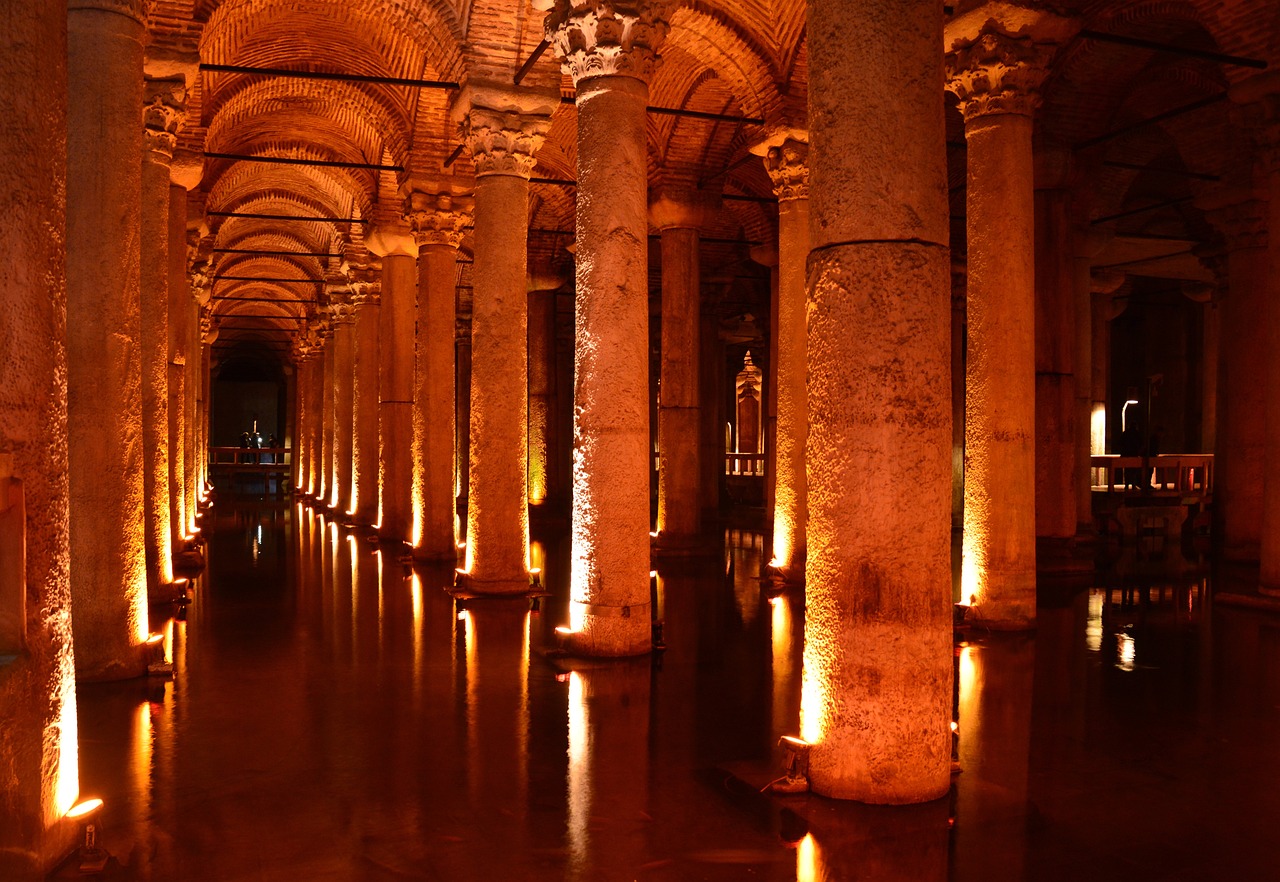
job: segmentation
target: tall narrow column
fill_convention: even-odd
[[[382,258],[381,305],[379,311],[378,447],[380,502],[378,525],[380,535],[393,542],[410,543],[412,539],[412,428],[413,406],[414,330],[417,278],[416,263],[418,248],[408,228],[401,223],[384,223],[372,231],[366,240],[369,250]]]
[[[527,294],[529,382],[528,501],[531,506],[545,506],[553,502],[553,487],[556,483],[556,433],[554,399],[556,380],[555,339],[554,335],[556,291],[560,286],[557,279],[540,279],[531,274]]]
[[[309,440],[310,413],[309,384],[311,373],[311,349],[306,334],[302,333],[294,343],[294,358],[297,377],[294,396],[296,413],[297,439],[294,446],[293,456],[294,462],[294,487],[297,494],[305,495],[310,484],[310,466],[311,462]]]
[[[193,526],[195,498],[192,463],[192,441],[190,437],[190,405],[194,391],[188,382],[191,361],[195,359],[194,349],[196,313],[188,275],[187,195],[199,182],[202,170],[202,158],[188,151],[178,151],[170,168],[168,232],[169,254],[167,287],[169,327],[168,354],[168,392],[170,463],[170,515],[173,546],[175,554],[184,548]]]
[[[450,194],[432,195],[416,192],[410,196],[406,219],[410,222],[419,251],[418,264],[417,334],[414,375],[413,446],[414,556],[420,560],[455,561],[457,554],[455,530],[455,341],[457,252],[470,220],[468,213],[456,207]]]
[[[206,305],[201,307],[199,323],[201,340],[200,359],[197,378],[198,398],[196,404],[198,479],[201,484],[207,484],[209,480],[208,458],[209,436],[209,408],[212,362],[212,347],[219,335],[219,327],[213,320],[211,308]]]
[[[772,564],[778,574],[793,581],[803,578],[806,549],[807,508],[805,451],[808,429],[806,382],[806,307],[805,276],[809,247],[809,176],[807,131],[785,131],[754,149],[762,155],[779,203],[777,322],[773,329],[777,350],[777,463],[773,525]]]
[[[813,0],[810,6],[811,250],[808,274],[808,546],[801,734],[811,747],[809,777],[815,793],[876,803],[924,802],[944,795],[949,785],[952,650],[949,578],[951,402],[950,387],[950,269],[943,112],[937,96],[942,77],[941,19],[932,0]],[[912,70],[913,75],[886,85],[886,70]],[[851,52],[850,34],[861,38]]]
[[[1219,372],[1218,443],[1215,458],[1214,501],[1214,535],[1223,556],[1233,561],[1255,561],[1260,557],[1264,511],[1263,496],[1266,439],[1267,353],[1272,346],[1267,327],[1268,207],[1254,191],[1219,192],[1198,202],[1208,210],[1207,217],[1225,236],[1227,289],[1221,299],[1221,334],[1231,344],[1222,348]]]
[[[1091,277],[1092,258],[1082,194],[1077,189],[1073,203],[1073,213],[1076,224],[1072,241],[1075,246],[1071,263],[1074,324],[1075,436],[1075,476],[1077,537],[1093,534],[1091,461],[1092,449],[1092,400],[1093,331]]]
[[[564,640],[570,652],[618,657],[651,651],[651,612],[649,579],[647,197],[646,114],[648,86],[672,4],[666,0],[608,0],[580,6],[567,0],[558,0],[546,20],[546,32],[577,87],[577,142],[575,424],[571,568],[570,624]]]
[[[469,313],[457,315],[455,326],[456,403],[455,470],[455,498],[467,507],[470,481],[470,382],[472,365],[471,352],[471,318]],[[455,528],[465,538],[465,525]]]
[[[186,93],[184,78],[146,80],[142,108],[144,130],[141,173],[140,256],[140,287],[142,399],[142,431],[147,587],[151,598],[163,598],[164,587],[173,581],[173,534],[170,496],[169,393],[169,220],[170,174],[177,129],[184,113]]]
[[[719,204],[713,194],[688,189],[668,188],[654,194],[649,207],[650,222],[660,231],[662,284],[661,305],[660,381],[658,391],[658,444],[659,452],[657,546],[661,552],[689,551],[701,533],[699,490],[701,481],[699,431],[700,427],[699,338],[700,290],[699,227],[713,221]]]
[[[191,296],[188,300],[190,319],[190,336],[185,373],[186,401],[186,429],[188,488],[188,503],[186,529],[193,534],[197,531],[196,513],[205,496],[201,466],[204,454],[200,447],[202,440],[199,419],[202,390],[203,341],[201,316],[212,295],[212,284],[207,255],[202,256],[197,245],[188,252],[193,252],[189,274]]]
[[[144,13],[142,1],[72,0],[68,7],[69,92],[67,241],[75,245],[67,249],[67,339],[71,573],[78,676],[87,680],[132,677],[145,671],[141,645],[147,636],[140,358],[139,272],[141,126]]]
[[[336,358],[334,354],[334,326],[331,309],[325,304],[317,331],[320,342],[317,354],[317,370],[314,378],[315,412],[315,453],[317,480],[313,495],[315,502],[322,506],[327,505],[333,476],[334,396]]]
[[[1003,7],[981,7],[956,18],[947,26],[947,88],[959,96],[968,147],[967,227],[968,232],[966,453],[962,599],[973,604],[972,616],[990,627],[1015,629],[1033,626],[1036,612],[1035,483],[1035,303],[1033,219],[1032,115],[1040,100],[1037,90],[1046,70],[1052,47],[1041,42],[1040,32],[1064,31],[1061,20],[1047,14],[1025,17],[1007,26],[1001,21]]]
[[[327,286],[334,329],[333,351],[334,355],[333,388],[334,418],[333,455],[333,484],[326,499],[328,506],[343,514],[349,509],[352,495],[354,415],[353,381],[355,370],[355,343],[354,310],[350,302],[350,294],[343,275]]]
[[[467,512],[466,572],[472,589],[482,593],[514,593],[528,590],[527,420],[528,408],[527,300],[526,296],[528,184],[556,100],[539,93],[509,93],[474,88],[462,129],[476,167],[470,399],[470,481]]]
[[[42,881],[71,850],[79,826],[63,817],[76,800],[79,788],[68,530],[66,300],[67,74],[67,11],[61,4],[20,4],[5,8],[5,64],[0,70],[0,155],[0,190],[6,194],[6,217],[0,228],[0,250],[6,261],[0,280],[0,445],[0,653],[9,656],[0,675],[0,774],[5,794],[0,801],[0,876],[18,882]]]
[[[353,446],[353,497],[349,512],[357,523],[371,525],[377,522],[379,506],[379,470],[378,451],[379,421],[378,404],[380,283],[377,279],[378,273],[368,267],[351,270],[352,304],[355,311],[355,368],[353,398],[354,427]]]

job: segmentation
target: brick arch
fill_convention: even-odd
[[[301,166],[265,165],[240,161],[210,160],[206,174],[208,198],[206,206],[208,210],[234,210],[248,200],[268,198],[296,199],[307,204],[313,213],[339,217],[350,217],[355,211],[361,216],[368,216],[372,199],[369,188],[356,181],[347,170]],[[273,155],[279,155],[280,151],[271,151]]]
[[[699,4],[679,8],[672,17],[671,30],[662,50],[680,49],[698,64],[715,72],[734,95],[745,115],[765,118],[769,123],[777,120],[783,100],[776,82],[781,78],[769,52],[753,41],[723,13],[705,5]]]

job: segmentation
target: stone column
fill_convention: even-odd
[[[1041,32],[1063,31],[1061,20],[1047,14],[1030,15],[1006,27],[999,8],[983,6],[956,18],[947,27],[947,88],[959,96],[968,148],[967,226],[968,231],[966,456],[962,599],[973,604],[972,617],[989,627],[1012,629],[1032,627],[1036,616],[1035,481],[1035,299],[1033,219],[1032,118],[1052,47],[1041,42]],[[1027,34],[1034,20],[1036,36]]]
[[[196,406],[196,423],[198,434],[197,450],[198,454],[198,480],[202,485],[208,483],[209,409],[212,360],[212,346],[219,336],[219,327],[213,322],[211,309],[206,305],[201,308],[199,323],[201,343],[197,387],[199,391]]]
[[[663,552],[691,550],[701,533],[699,490],[701,481],[699,432],[700,426],[699,337],[700,294],[699,227],[714,221],[719,205],[713,194],[673,188],[655,193],[649,205],[650,223],[660,231],[662,284],[661,303],[661,362],[658,395],[658,440],[659,456],[657,546]]]
[[[455,374],[455,342],[457,253],[471,219],[467,212],[455,207],[452,195],[416,192],[410,195],[406,213],[418,248],[417,344],[415,351],[413,437],[414,557],[426,561],[456,561],[455,433],[456,429]]]
[[[208,306],[212,293],[212,285],[207,258],[202,259],[198,247],[191,260],[190,279],[191,296],[187,303],[190,316],[190,336],[185,374],[186,402],[186,431],[188,486],[187,530],[193,533],[197,532],[196,513],[204,495],[202,464],[205,454],[201,447],[203,440],[200,428],[200,405],[202,401],[202,370],[204,345],[201,318],[204,308]]]
[[[765,521],[769,526],[766,540],[772,549],[772,528],[775,518],[776,504],[778,395],[777,370],[779,354],[778,349],[779,295],[779,252],[776,244],[763,244],[750,247],[751,261],[769,269],[770,310],[768,321],[769,334],[768,367],[764,380],[764,424],[765,460],[764,464],[765,496]],[[804,228],[807,234],[807,218]]]
[[[456,387],[458,391],[455,397],[456,409],[455,464],[455,496],[461,498],[462,506],[467,506],[470,481],[470,389],[472,362],[471,355],[471,331],[470,314],[457,316],[455,327],[455,343]],[[465,538],[465,525],[457,529]]]
[[[168,231],[169,255],[167,289],[169,330],[168,349],[168,401],[169,423],[168,441],[171,451],[169,484],[171,532],[175,554],[182,550],[193,531],[195,496],[192,464],[193,446],[189,433],[190,402],[194,400],[193,389],[188,383],[191,362],[196,361],[193,346],[196,327],[196,310],[188,278],[187,193],[198,184],[202,169],[202,158],[188,151],[176,153],[170,168]]]
[[[575,447],[573,487],[570,620],[564,643],[572,653],[609,656],[641,654],[651,650],[651,616],[649,568],[649,488],[646,108],[651,77],[672,5],[666,0],[606,0],[580,7],[568,0],[558,0],[546,20],[546,32],[577,88],[576,343]]]
[[[1042,572],[1066,572],[1077,568],[1074,559],[1074,538],[1077,530],[1076,439],[1075,310],[1074,226],[1071,222],[1071,193],[1067,186],[1072,172],[1070,152],[1057,147],[1040,147],[1035,154],[1034,228],[1035,438],[1035,527],[1037,546],[1037,569]]]
[[[937,799],[949,790],[952,649],[950,587],[950,269],[944,123],[937,90],[942,78],[941,19],[932,0],[815,0],[809,5],[811,181],[810,255],[808,266],[808,519],[802,737],[811,744],[809,779],[817,794],[876,803],[910,803]],[[887,70],[911,70],[913,75],[885,83]]]
[[[1224,558],[1235,561],[1259,560],[1262,536],[1267,394],[1267,355],[1273,344],[1265,319],[1268,314],[1268,255],[1267,204],[1253,191],[1218,192],[1198,201],[1209,219],[1225,236],[1227,289],[1221,300],[1221,335],[1230,344],[1224,347],[1219,368],[1218,437],[1215,460],[1214,497],[1214,538]]]
[[[528,416],[527,263],[528,182],[556,100],[540,93],[512,93],[472,86],[462,99],[469,108],[462,128],[476,168],[472,320],[471,324],[470,459],[465,572],[471,589],[481,593],[515,593],[528,591],[527,420]]]
[[[726,411],[726,384],[727,380],[725,347],[720,335],[720,322],[716,293],[704,290],[701,297],[699,319],[700,399],[702,403],[700,420],[701,466],[700,492],[701,522],[705,527],[721,523],[721,496],[725,484],[726,442],[724,427],[728,418]]]
[[[1074,319],[1075,451],[1076,535],[1083,536],[1093,535],[1091,460],[1092,450],[1091,430],[1093,391],[1092,369],[1093,363],[1093,333],[1091,268],[1093,257],[1089,244],[1087,220],[1080,191],[1076,191],[1073,211],[1075,226],[1072,240],[1075,247],[1071,259],[1072,306]]]
[[[311,350],[305,332],[300,333],[294,345],[294,360],[297,377],[294,394],[296,435],[293,456],[293,469],[295,494],[305,495],[310,481],[310,452],[309,448],[310,404],[308,392],[311,367]]]
[[[317,335],[320,341],[317,353],[317,365],[314,377],[315,414],[314,443],[316,484],[313,493],[314,502],[322,507],[327,506],[333,474],[334,396],[333,396],[336,359],[334,355],[334,325],[330,309],[325,305],[321,310]]]
[[[762,155],[779,201],[779,222],[777,320],[772,332],[777,341],[777,407],[776,474],[771,564],[782,577],[791,580],[803,579],[806,552],[807,504],[805,450],[808,433],[806,381],[806,306],[805,273],[810,244],[809,224],[808,132],[787,130],[752,149]]]
[[[79,826],[62,819],[79,792],[68,528],[66,208],[68,115],[67,58],[67,11],[61,4],[19,4],[5,8],[5,65],[0,71],[0,155],[0,183],[7,198],[5,222],[0,225],[0,252],[5,256],[5,272],[0,277],[0,452],[0,654],[16,656],[0,672],[0,773],[5,795],[0,801],[0,877],[18,882],[41,881],[70,850]],[[88,13],[71,13],[80,20],[82,38]],[[136,116],[130,120],[130,134],[137,134]]]
[[[1091,383],[1093,403],[1091,409],[1091,453],[1102,454],[1114,449],[1115,443],[1108,444],[1108,439],[1114,435],[1111,424],[1113,415],[1109,410],[1110,390],[1110,361],[1111,321],[1120,315],[1127,306],[1127,299],[1117,299],[1116,292],[1126,283],[1127,277],[1123,272],[1090,270],[1091,328]],[[1093,433],[1094,414],[1099,413],[1097,431]]]
[[[563,282],[561,278],[536,276],[530,273],[527,293],[529,386],[528,451],[528,501],[531,506],[547,506],[555,501],[553,488],[558,484],[557,477],[558,450],[555,415],[556,363],[555,338],[555,310],[556,292]]]
[[[356,522],[370,526],[378,522],[379,502],[379,414],[380,284],[376,279],[377,271],[361,268],[352,271],[352,302],[355,312],[355,366],[353,400],[354,421],[352,502],[348,511]]]
[[[69,79],[67,240],[76,246],[67,250],[67,340],[71,563],[77,673],[85,681],[139,676],[145,669],[141,645],[148,635],[143,504],[143,453],[140,354],[139,276],[141,115],[144,18],[142,1],[72,0],[68,8]]]
[[[333,382],[334,427],[333,446],[333,484],[327,496],[327,504],[340,514],[350,509],[352,495],[354,415],[353,381],[355,370],[355,343],[354,310],[350,302],[350,296],[344,275],[338,274],[325,286],[334,327],[333,349],[334,359]]]
[[[185,108],[186,89],[184,77],[146,80],[142,108],[144,130],[142,150],[140,232],[140,288],[144,510],[147,587],[152,599],[165,599],[165,587],[173,581],[173,532],[171,503],[169,431],[169,321],[170,173],[177,131]]]
[[[414,338],[418,247],[406,225],[388,222],[373,229],[365,239],[370,251],[382,258],[381,305],[379,311],[379,411],[378,424],[380,505],[378,523],[379,535],[392,542],[411,543],[413,523],[412,496],[412,445]]]

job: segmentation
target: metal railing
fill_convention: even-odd
[[[765,453],[725,453],[725,474],[733,476],[752,476],[763,477],[765,473]]]
[[[1146,491],[1176,493],[1183,496],[1206,497],[1213,495],[1213,454],[1166,454],[1152,457],[1106,455],[1091,456],[1092,484],[1094,490],[1103,492]]]

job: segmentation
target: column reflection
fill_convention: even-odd
[[[811,813],[809,831],[796,847],[796,882],[842,882],[855,879],[864,882],[946,882],[949,878],[948,827],[948,802],[944,799],[918,805],[887,807],[842,802],[833,810]],[[991,878],[1022,878],[1014,873],[1006,874],[1003,866]],[[986,863],[988,873],[993,869],[992,863]]]

